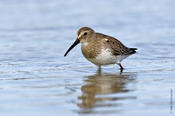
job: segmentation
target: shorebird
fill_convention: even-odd
[[[120,71],[122,72],[124,68],[122,67],[121,62],[122,60],[135,53],[136,53],[137,48],[129,48],[127,47],[118,40],[116,38],[100,33],[95,32],[94,30],[88,27],[83,27],[79,29],[77,33],[77,38],[76,40],[70,47],[66,52],[64,55],[65,57],[77,44],[81,43],[81,49],[83,54],[85,58],[91,62],[99,67],[100,70],[102,65],[117,64],[120,66]]]

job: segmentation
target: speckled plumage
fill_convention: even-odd
[[[84,28],[80,28],[77,33],[78,38],[77,39],[74,43],[68,50],[65,54],[65,57],[69,51],[77,44],[80,42],[82,44],[81,47],[82,52],[85,58],[87,59],[94,64],[100,67],[102,65],[114,64],[118,64],[120,67],[122,72],[123,68],[120,63],[122,60],[131,55],[135,53],[136,53],[136,48],[129,48],[124,45],[118,40],[110,36],[99,33],[97,33],[92,29],[88,27],[82,27]]]

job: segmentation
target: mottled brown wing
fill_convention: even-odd
[[[105,35],[100,33],[97,33],[98,37],[101,38],[106,39],[106,43],[110,46],[113,54],[116,55],[127,55],[131,54],[131,53],[130,49],[125,46],[118,40],[110,36]]]
[[[109,44],[113,51],[113,54],[116,55],[128,55],[129,53],[129,49],[125,46],[118,40],[114,38],[106,38],[108,39],[107,43]]]

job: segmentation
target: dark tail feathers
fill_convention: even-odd
[[[136,52],[137,48],[129,48],[130,55],[131,54],[137,53]]]

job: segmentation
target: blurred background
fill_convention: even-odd
[[[89,115],[95,115],[99,116],[108,115],[112,116],[117,115],[124,116],[157,115],[161,116],[168,115],[173,115],[174,111],[174,99],[175,67],[175,55],[174,48],[175,44],[174,40],[175,36],[175,0],[169,0],[102,0],[90,0],[86,1],[74,0],[64,1],[66,0],[0,0],[0,92],[0,114],[4,116],[9,116],[13,115],[22,116],[36,116],[40,115],[47,116],[54,116],[62,114],[66,116]],[[81,54],[80,45],[73,49],[66,58],[63,57],[64,53],[76,38],[76,31],[83,26],[88,26],[97,31],[115,37],[124,43],[127,47],[134,47],[138,48],[138,53],[121,62],[125,68],[124,72],[120,75],[118,66],[114,65],[108,66],[103,68],[102,74],[96,73],[97,67],[87,61]]]

